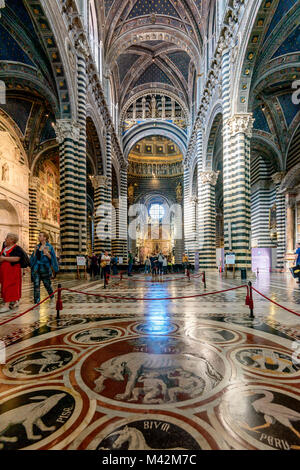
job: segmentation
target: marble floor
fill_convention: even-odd
[[[0,316],[0,340],[5,344],[6,360],[0,367],[0,450],[30,449],[100,449],[140,450],[259,449],[300,450],[300,317],[281,309],[254,293],[254,319],[249,318],[249,309],[245,304],[246,288],[203,297],[192,297],[199,294],[233,288],[244,283],[240,279],[224,278],[218,273],[208,273],[206,291],[200,278],[182,279],[182,275],[168,275],[169,282],[146,282],[152,278],[141,275],[121,281],[113,279],[105,292],[101,281],[61,281],[64,287],[91,293],[110,295],[117,298],[102,298],[64,291],[61,318],[56,320],[55,302],[48,301],[22,317],[14,318],[32,305],[32,289],[28,279],[24,281],[22,302],[18,311]],[[300,288],[289,274],[262,273],[252,282],[255,288],[273,300],[300,314]],[[168,297],[189,297],[174,300]],[[135,298],[152,299],[144,301]]]

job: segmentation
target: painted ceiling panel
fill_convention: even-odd
[[[128,17],[130,19],[141,16],[155,13],[179,18],[179,17],[175,9],[169,0],[137,0]]]
[[[132,66],[140,56],[137,54],[121,54],[117,60],[119,70],[120,82],[121,84],[126,74]]]
[[[167,75],[155,64],[151,64],[140,77],[136,83],[135,82],[135,86],[138,86],[146,83],[157,82],[164,83],[172,85],[172,83],[169,79]]]
[[[281,105],[287,124],[289,128],[294,118],[300,110],[300,106],[299,105],[295,105],[292,100],[292,94],[286,94],[278,97],[278,99]]]
[[[168,54],[168,56],[181,72],[187,81],[188,81],[190,58],[188,54],[184,52],[176,52]]]
[[[260,107],[258,107],[254,110],[253,115],[255,119],[254,125],[254,129],[261,130],[266,132],[271,133],[267,120],[264,113],[263,112]]]
[[[163,43],[163,41],[159,40],[155,40],[151,41],[146,41],[142,44],[148,45],[152,47],[154,47],[158,45]]]
[[[267,39],[276,26],[287,12],[300,0],[280,0],[268,30],[265,37],[265,41]]]
[[[300,56],[300,24],[292,33],[282,44],[278,49],[272,58],[275,58],[280,56],[298,51]]]
[[[27,122],[29,117],[32,106],[32,103],[28,101],[12,99],[8,98],[6,105],[0,105],[1,109],[3,109],[16,123],[22,132],[24,134],[25,134]]]
[[[105,2],[105,14],[107,15],[111,7],[114,2],[114,0],[104,0]]]
[[[44,142],[51,139],[55,139],[56,137],[56,135],[53,127],[52,124],[55,120],[54,116],[50,116],[45,125],[42,131],[41,136],[40,143]]]
[[[35,65],[15,40],[0,23],[0,60],[5,60],[9,61],[20,62],[34,67]]]
[[[6,6],[17,16],[19,23],[29,31],[32,37],[36,42],[38,45],[39,41],[39,40],[34,28],[31,18],[28,12],[23,3],[23,1],[19,0],[6,0]]]

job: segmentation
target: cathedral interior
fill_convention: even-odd
[[[30,255],[36,247],[39,234],[46,232],[59,260],[59,274],[53,281],[54,290],[63,285],[60,317],[51,299],[34,308],[30,272],[24,271],[22,300],[17,310],[0,315],[0,450],[36,449],[43,450],[300,450],[300,290],[291,274],[300,237],[300,4],[297,0],[0,0],[0,245],[9,233],[18,234],[18,244]],[[119,259],[119,269],[127,269],[130,252],[135,259],[134,277],[111,276],[108,287],[79,268],[78,258],[106,252]],[[161,252],[177,270],[158,280],[143,273],[146,259]],[[245,276],[254,283],[254,317],[248,313],[249,295]],[[194,274],[179,272],[185,254]]]

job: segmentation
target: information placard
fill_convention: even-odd
[[[77,256],[77,266],[86,266],[86,258],[83,256]]]
[[[225,257],[225,264],[228,265],[235,265],[235,253],[227,253]]]

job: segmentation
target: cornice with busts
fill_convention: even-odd
[[[211,64],[210,70],[207,75],[207,79],[199,106],[198,113],[194,123],[185,159],[185,165],[189,165],[189,158],[191,154],[190,147],[192,145],[192,139],[194,135],[198,131],[199,127],[203,128],[207,111],[210,105],[214,90],[219,87],[221,78],[221,64],[222,56],[233,44],[241,13],[242,7],[245,3],[245,0],[233,0],[233,7],[228,7],[224,19],[225,25],[221,31],[219,39],[216,47],[215,56]]]
[[[114,128],[104,94],[98,73],[86,34],[75,0],[66,0],[62,6],[62,10],[72,41],[75,44],[76,52],[85,57],[87,70],[88,82],[92,94],[98,107],[106,128],[106,131],[112,133],[112,144],[119,162],[121,166],[125,161],[119,140]]]

